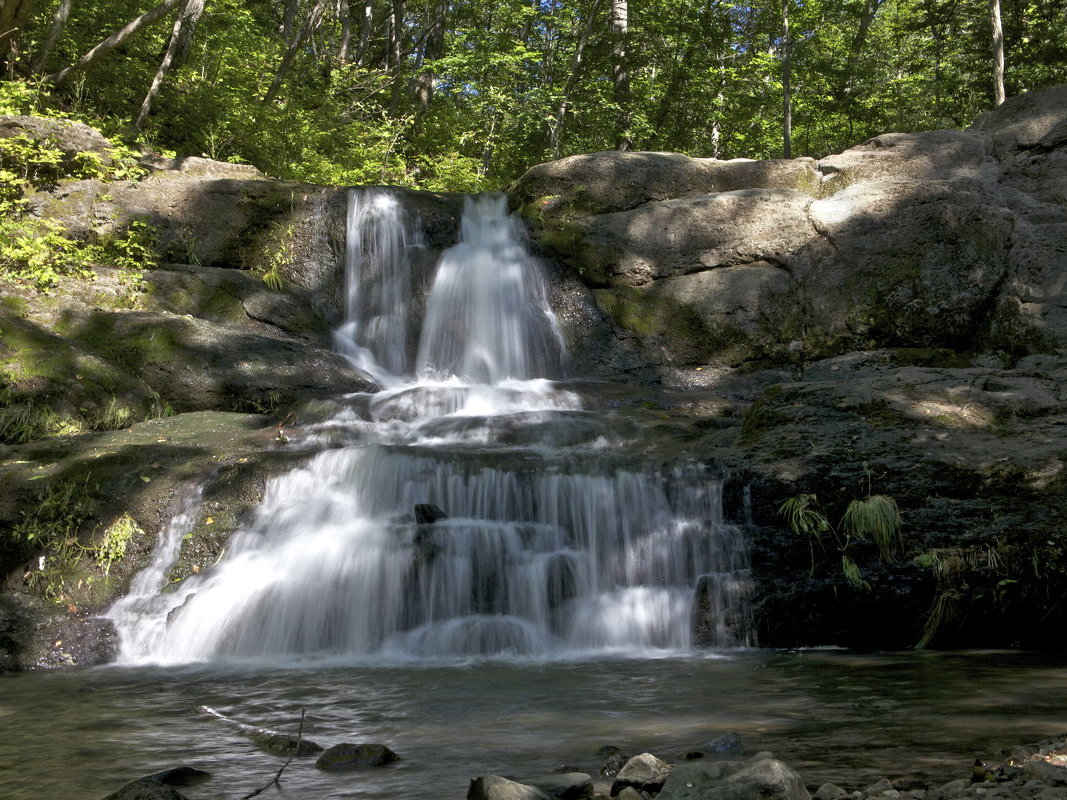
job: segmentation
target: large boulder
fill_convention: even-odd
[[[1067,250],[1063,233],[1067,228],[1067,105],[1062,87],[1014,98],[966,130],[884,135],[821,161],[723,162],[657,153],[603,153],[572,157],[533,168],[509,188],[513,203],[530,222],[535,242],[582,285],[603,319],[589,312],[572,324],[585,326],[585,334],[569,334],[572,340],[638,353],[667,381],[678,368],[738,364],[757,359],[817,359],[858,349],[911,346],[998,350],[1017,356],[1067,347]],[[600,374],[631,371],[626,358],[597,357]]]

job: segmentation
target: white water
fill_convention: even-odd
[[[350,204],[347,319],[337,338],[342,351],[387,388],[373,395],[353,396],[343,412],[308,431],[302,444],[321,448],[306,466],[271,481],[256,516],[233,539],[223,562],[160,596],[159,578],[145,581],[111,612],[122,635],[122,661],[171,663],[254,658],[274,661],[495,657],[549,658],[691,649],[697,605],[713,618],[703,621],[717,647],[748,644],[740,605],[746,590],[747,554],[742,535],[722,518],[719,481],[694,462],[667,467],[646,461],[608,416],[584,411],[578,395],[544,378],[559,376],[564,357],[539,266],[527,253],[518,223],[507,217],[502,197],[482,197],[467,204],[460,243],[442,256],[430,295],[413,378],[406,355],[411,340],[409,255],[416,228],[390,194],[355,192]],[[421,525],[412,517],[416,504],[440,506],[449,518]],[[160,549],[152,574],[162,576],[177,550],[173,540]]]

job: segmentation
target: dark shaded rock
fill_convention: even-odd
[[[632,756],[622,752],[619,748],[614,748],[615,751],[610,754],[600,770],[600,775],[604,777],[615,777]],[[607,750],[613,748],[601,748],[601,750]]]
[[[748,800],[755,797],[771,800],[809,800],[809,794],[799,775],[782,762],[767,753],[762,753],[745,762],[718,762],[698,761],[679,765],[670,773],[659,795],[659,800]]]
[[[449,515],[439,507],[433,504],[426,503],[424,504],[417,504],[414,506],[415,520],[417,524],[431,524],[436,522],[441,519],[447,519]]]
[[[362,767],[381,766],[394,762],[399,758],[396,753],[384,745],[376,744],[360,744],[342,743],[331,747],[322,752],[315,764],[317,768],[329,771],[343,771]]]
[[[672,769],[670,765],[650,753],[642,753],[629,759],[618,773],[612,786],[612,794],[617,794],[625,787],[632,787],[640,790],[654,793],[660,791]]]
[[[745,752],[740,733],[735,732],[731,732],[715,738],[707,742],[702,746],[703,750],[709,753],[719,755],[739,755]]]
[[[588,800],[593,797],[594,789],[592,777],[588,774],[580,771],[571,771],[536,777],[528,780],[527,783],[551,797],[561,800]]]
[[[471,780],[467,794],[467,800],[551,800],[550,796],[533,786],[520,783],[495,775],[483,775]]]
[[[159,772],[145,777],[146,780],[152,780],[170,786],[188,786],[197,785],[211,778],[210,773],[185,765]]]
[[[117,791],[107,796],[104,800],[188,800],[185,796],[170,786],[148,778],[143,778],[128,784]]]
[[[113,625],[108,620],[93,616],[75,606],[59,606],[25,594],[0,594],[0,672],[25,669],[92,666],[108,663],[114,658],[118,644]]]

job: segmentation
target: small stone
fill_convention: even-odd
[[[548,795],[559,800],[588,800],[593,797],[593,781],[589,774],[579,771],[572,771],[563,773],[556,773],[531,779],[526,782]]]
[[[613,794],[617,793],[627,786],[653,792],[659,792],[670,773],[671,767],[663,761],[650,753],[643,753],[629,759],[617,775],[613,788]]]
[[[553,800],[550,796],[535,787],[513,781],[503,777],[494,775],[482,775],[472,780],[468,789],[467,800]]]
[[[825,782],[818,788],[813,796],[813,800],[838,800],[848,794],[845,790],[833,783]]]
[[[882,779],[867,787],[863,790],[865,794],[872,795],[879,795],[893,789],[892,783],[887,779]]]

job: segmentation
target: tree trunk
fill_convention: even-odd
[[[43,72],[49,58],[69,18],[73,4],[73,0],[61,0],[48,35],[38,53],[33,69],[35,73]]]
[[[269,103],[275,98],[289,72],[303,42],[318,26],[324,13],[326,0],[317,0],[304,24],[298,28],[290,41],[287,51],[279,65],[271,84],[263,99],[263,103]]]
[[[338,49],[338,63],[342,65],[347,64],[349,61],[352,33],[352,23],[350,10],[348,0],[338,0],[337,7],[337,11],[341,26],[341,37]]]
[[[993,73],[994,107],[1001,105],[1006,99],[1004,82],[1005,68],[1004,37],[1001,16],[1000,0],[989,0],[989,5],[992,28],[992,51]]]
[[[617,149],[621,151],[630,150],[632,146],[630,96],[630,84],[627,43],[628,35],[628,9],[627,0],[611,0],[610,17],[612,36],[612,51],[614,98],[618,111],[616,142]]]
[[[432,100],[436,75],[433,66],[433,61],[441,57],[443,50],[446,19],[448,5],[447,0],[436,0],[432,10],[432,18],[426,34],[425,45],[423,49],[423,62],[430,62],[429,66],[424,66],[416,80],[415,92],[420,112],[424,113],[428,110]]]
[[[0,0],[0,64],[6,65],[6,69],[9,79],[14,77],[15,58],[18,51],[17,44],[17,37],[20,30],[32,15],[37,4],[37,0]]]
[[[357,65],[363,67],[373,32],[373,0],[364,0],[362,7],[360,26],[360,38],[358,51],[355,61]]]
[[[134,121],[132,127],[134,131],[139,130],[150,112],[152,103],[158,95],[167,74],[180,66],[188,57],[191,46],[192,36],[205,8],[206,0],[184,0],[184,4],[180,9],[175,19],[167,49]]]
[[[791,0],[782,0],[782,73],[783,95],[783,156],[787,159],[791,158],[792,120],[791,85],[791,47],[789,21],[789,7]]]
[[[143,28],[163,17],[179,5],[183,0],[165,0],[162,4],[133,20],[121,29],[99,43],[80,58],[78,62],[58,72],[43,76],[42,81],[58,84],[62,82],[76,71],[83,70],[122,44]]]

